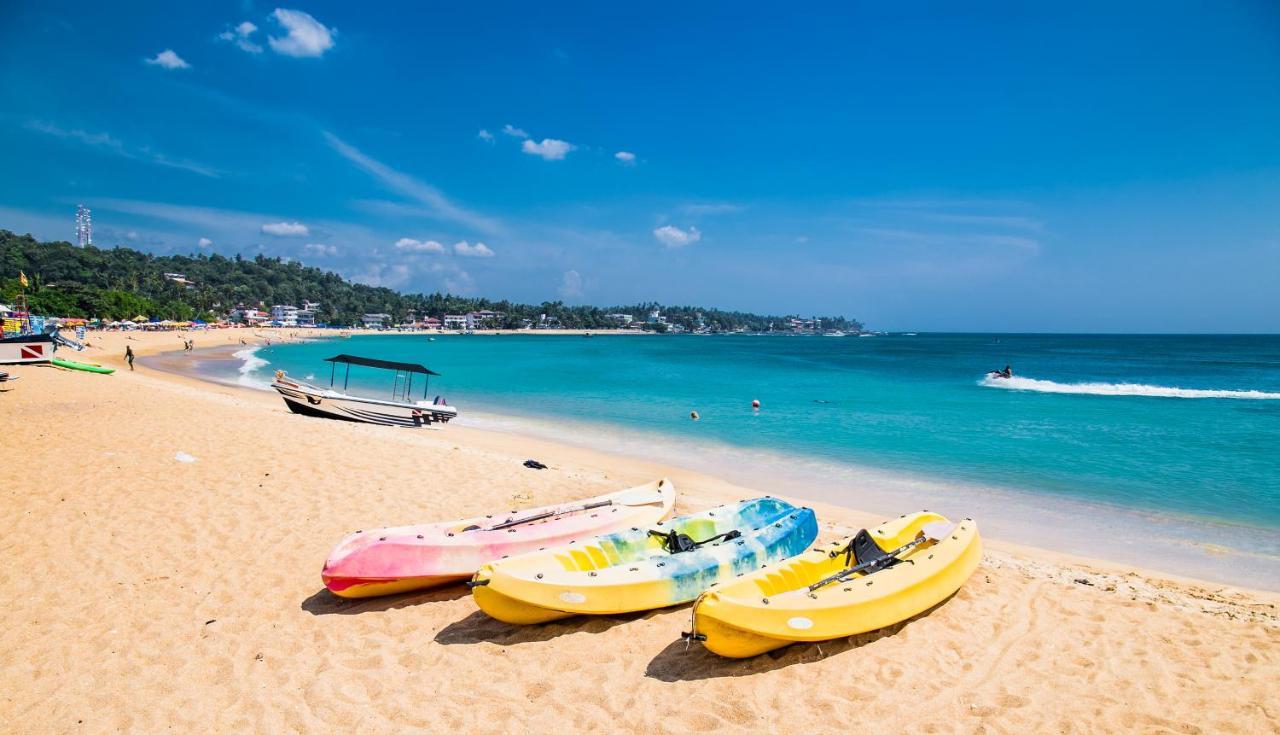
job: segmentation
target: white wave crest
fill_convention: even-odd
[[[242,364],[239,368],[239,376],[237,382],[242,385],[253,388],[265,389],[269,387],[269,383],[256,375],[257,371],[269,365],[268,361],[257,356],[257,352],[260,348],[255,346],[232,353],[234,357],[242,360]]]
[[[1261,400],[1280,400],[1280,393],[1251,390],[1188,389],[1164,386],[1126,383],[1063,383],[1015,376],[1007,379],[986,377],[979,384],[986,387],[1038,392],[1107,396],[1135,396],[1177,398],[1207,398]]]

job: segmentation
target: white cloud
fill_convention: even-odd
[[[145,59],[146,64],[157,65],[169,70],[180,69],[187,69],[191,66],[171,49],[165,49],[152,58]]]
[[[510,124],[505,124],[502,130],[505,135],[521,138],[528,138],[529,134],[525,131]]]
[[[337,30],[328,28],[307,13],[299,10],[277,8],[271,15],[288,34],[282,39],[271,35],[268,39],[269,46],[278,54],[295,57],[320,57],[334,45],[333,37]]]
[[[303,246],[304,250],[308,253],[320,256],[333,256],[337,254],[337,248],[333,245],[321,243],[309,243]]]
[[[80,129],[66,129],[54,124],[37,121],[30,121],[24,125],[27,129],[67,140],[72,140],[90,146],[106,150],[125,158],[144,161],[163,166],[185,170],[212,178],[218,178],[220,172],[210,167],[191,161],[171,158],[148,147],[133,148],[107,133],[93,133]]]
[[[310,230],[306,225],[296,222],[280,222],[264,224],[261,228],[262,233],[280,237],[298,237],[310,235]]]
[[[231,30],[218,34],[221,40],[234,43],[236,46],[249,53],[257,54],[263,52],[263,47],[252,40],[252,35],[258,31],[258,26],[248,21],[244,21]]]
[[[460,223],[489,234],[501,233],[504,228],[496,221],[470,211],[450,201],[442,192],[427,184],[371,158],[331,133],[322,131],[330,146],[341,155],[388,187],[427,206],[435,217]]]
[[[197,244],[199,248],[204,249],[208,248],[213,245],[213,241],[206,237],[200,237]],[[136,233],[129,233],[134,234],[136,238]]]
[[[565,299],[574,299],[581,298],[583,294],[583,281],[581,275],[575,270],[570,270],[563,274],[562,281],[558,291],[561,297]]]
[[[131,241],[136,241],[140,238],[138,234],[135,230],[131,230],[125,233],[125,238]]]
[[[554,139],[543,139],[539,144],[531,140],[525,140],[522,145],[522,151],[528,154],[540,156],[546,160],[562,160],[570,152],[577,147],[565,141]]]
[[[636,156],[634,153],[626,151],[619,151],[614,154],[615,159],[616,159],[625,165],[634,165],[636,160]]]
[[[681,248],[700,241],[702,234],[696,227],[689,227],[687,231],[671,225],[666,225],[653,230],[654,237],[669,248]]]
[[[492,144],[495,139],[492,133],[491,133],[485,129],[481,129],[477,135],[478,138]]]
[[[398,249],[410,252],[418,252],[441,253],[445,252],[445,247],[439,242],[432,240],[418,240],[406,237],[399,239],[394,245]]]
[[[481,257],[483,258],[492,257],[496,254],[489,247],[482,242],[478,242],[473,246],[464,240],[459,242],[454,245],[454,250],[456,254],[466,257]]]

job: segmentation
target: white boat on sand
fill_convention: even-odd
[[[457,415],[457,409],[446,404],[442,396],[438,396],[432,401],[426,400],[429,376],[439,374],[419,364],[397,362],[342,354],[325,360],[331,363],[331,385],[327,388],[291,378],[283,371],[277,371],[272,386],[283,398],[288,408],[295,413],[332,419],[395,426],[415,427],[447,422]],[[346,393],[351,365],[395,371],[395,377],[389,399],[379,399]],[[410,399],[414,375],[423,375],[423,399],[417,401]],[[336,364],[346,364],[342,391],[335,390]]]

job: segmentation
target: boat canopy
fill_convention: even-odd
[[[339,354],[333,357],[325,358],[325,361],[348,364],[413,373],[438,376],[439,374],[419,364],[383,360],[343,354]]]

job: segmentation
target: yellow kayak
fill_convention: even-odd
[[[920,512],[904,516],[853,537],[821,547],[713,588],[694,602],[692,636],[716,654],[736,658],[750,657],[800,641],[813,642],[845,637],[890,626],[927,610],[952,596],[976,569],[981,557],[981,542],[975,521],[967,518],[955,525],[936,513]]]

